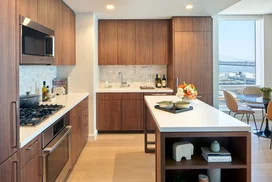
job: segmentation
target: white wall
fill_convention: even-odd
[[[86,92],[90,94],[89,97],[89,135],[91,139],[94,139],[97,134],[96,127],[96,104],[95,106],[96,100],[96,96],[95,92],[98,80],[99,73],[98,64],[97,65],[98,59],[97,51],[98,43],[97,35],[98,29],[98,22],[96,17],[94,13],[80,13],[76,15],[76,66],[58,66],[57,71],[57,77],[70,77],[72,84],[72,91],[75,93],[79,93]]]
[[[268,15],[264,15],[264,86],[267,86],[272,87],[272,50],[272,14]]]

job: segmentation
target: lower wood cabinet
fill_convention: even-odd
[[[123,94],[115,93],[97,93],[97,127],[98,131],[143,131],[143,93],[121,93]]]
[[[72,127],[70,140],[71,139],[70,143],[71,145],[71,156],[70,154],[71,159],[71,163],[72,167],[74,166],[79,156],[87,141],[88,137],[88,97],[85,99],[76,106],[70,111],[70,120],[71,118],[70,124]]]
[[[3,182],[17,182],[19,179],[19,172],[18,159],[17,152],[14,154],[4,162],[0,165],[0,181]]]
[[[42,155],[42,151],[41,151],[36,154],[36,155],[27,165],[23,167],[20,174],[21,182],[29,182],[33,181],[38,182],[42,182],[43,180],[43,164],[42,159],[43,161]]]

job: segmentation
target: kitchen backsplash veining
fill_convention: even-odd
[[[120,78],[118,77],[118,73],[122,71],[123,75],[124,81],[128,82],[132,84],[136,84],[134,83],[140,84],[149,83],[149,79],[150,75],[153,83],[154,82],[155,76],[156,74],[160,74],[162,77],[162,75],[167,73],[167,66],[165,65],[114,65],[108,66],[100,66],[100,84],[103,85],[106,80],[110,81],[114,84],[116,84],[120,83]]]
[[[50,89],[52,88],[52,81],[57,75],[57,70],[56,66],[20,66],[20,72],[19,70],[20,78],[20,95],[24,95],[26,91],[30,91],[32,95],[33,94],[37,93],[41,95],[41,90],[43,85],[43,81],[46,81],[46,85],[49,85]]]

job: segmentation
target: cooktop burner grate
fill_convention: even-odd
[[[40,105],[34,108],[20,108],[20,125],[23,126],[34,126],[38,124],[47,118],[51,115],[63,108],[65,106],[59,105]]]

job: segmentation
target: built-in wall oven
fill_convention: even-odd
[[[63,182],[69,172],[71,166],[70,163],[70,132],[72,128],[69,125],[70,118],[68,113],[61,118],[51,126],[42,133],[43,156],[43,182]]]
[[[22,16],[20,16],[20,34],[21,32],[20,39],[20,64],[42,65],[50,65],[54,63],[54,32],[53,30],[42,25],[26,17]]]

